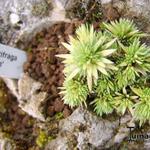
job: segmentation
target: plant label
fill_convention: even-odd
[[[0,45],[0,76],[9,78],[18,79],[20,78],[22,73],[23,73],[23,65],[24,63],[27,59],[26,53],[23,51],[16,48],[14,48],[1,44]]]

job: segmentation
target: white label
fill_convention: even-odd
[[[16,48],[14,48],[1,44],[0,45],[0,76],[6,77],[9,78],[18,79],[20,78],[22,73],[23,73],[23,65],[24,63],[27,59],[26,53],[25,52],[20,50]]]

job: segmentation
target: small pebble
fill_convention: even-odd
[[[10,18],[10,22],[14,25],[16,25],[20,20],[19,15],[15,14],[16,13],[11,13],[9,17]]]

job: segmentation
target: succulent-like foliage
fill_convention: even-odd
[[[89,93],[87,85],[82,83],[81,81],[73,80],[66,80],[64,83],[63,87],[61,87],[61,88],[62,91],[59,93],[64,95],[63,99],[65,104],[67,104],[71,107],[78,106],[85,102]]]
[[[132,69],[134,68],[129,66],[127,67],[123,70],[124,69],[119,69],[118,73],[117,71],[117,77],[116,75],[117,79],[117,83],[118,89],[123,89],[121,88],[125,87],[129,85],[132,85],[136,80],[136,75],[139,75],[137,74],[136,73],[134,69]]]
[[[130,21],[127,19],[121,19],[118,21],[114,21],[110,23],[104,23],[104,31],[94,31],[93,26],[81,25],[76,31],[76,37],[70,37],[69,43],[62,43],[70,52],[67,54],[58,55],[58,57],[64,58],[65,67],[64,71],[66,78],[64,85],[61,92],[64,96],[64,102],[72,107],[81,105],[82,103],[86,103],[86,98],[91,96],[90,100],[93,99],[89,104],[93,104],[94,110],[97,115],[101,116],[111,113],[115,111],[119,114],[123,115],[129,111],[135,119],[140,121],[140,125],[146,121],[150,120],[150,88],[147,88],[150,86],[149,82],[150,80],[148,76],[150,71],[150,48],[144,44],[141,44],[141,40],[140,38],[146,35],[139,31],[132,21]],[[139,88],[137,89],[131,87],[133,87]]]
[[[118,113],[121,113],[122,115],[126,113],[124,112],[128,111],[126,110],[130,111],[130,112],[133,116],[133,104],[134,106],[133,100],[135,100],[139,97],[137,96],[135,96],[128,93],[127,92],[126,88],[123,88],[122,93],[116,92],[115,91],[115,95],[116,95],[114,99],[115,99],[114,102],[115,107]]]
[[[145,75],[146,75],[147,72],[150,72],[150,49],[144,44],[140,44],[140,43],[139,39],[135,38],[130,46],[125,48],[124,51],[125,54],[124,55],[120,64],[118,65],[120,69],[120,72],[118,72],[118,84],[121,88],[128,85],[128,83],[134,83],[136,79],[137,76],[140,76],[140,74]]]
[[[122,45],[129,46],[129,45],[135,37],[142,37],[147,35],[139,31],[133,22],[134,21],[131,21],[127,19],[121,19],[118,21],[113,21],[109,24],[105,23],[103,23],[104,27],[113,37],[117,38],[117,41],[119,45]]]
[[[135,119],[140,121],[140,125],[141,125],[147,121],[150,120],[150,88],[139,89],[133,88],[132,88],[133,92],[139,96],[139,102],[135,104],[134,108],[135,106],[134,117]]]
[[[94,103],[94,111],[95,111],[97,115],[102,116],[104,114],[108,114],[113,112],[113,105],[112,101],[113,103],[113,98],[110,94],[105,92],[106,93],[102,93],[104,94],[100,96],[95,99],[92,103],[93,105]]]
[[[95,99],[91,104],[94,104],[94,111],[95,111],[97,115],[102,116],[104,114],[112,113],[113,109],[113,98],[111,94],[111,93],[115,91],[115,87],[113,83],[110,79],[111,79],[110,76],[102,75],[101,75],[98,80],[98,83],[95,89],[97,90],[95,91],[97,95],[97,97]]]
[[[114,91],[115,91],[115,86],[113,82],[111,81],[111,77],[110,76],[102,75],[101,75],[98,80],[98,83],[96,87],[96,93],[99,95],[103,94],[105,92],[110,93]]]
[[[133,43],[128,47],[124,49],[125,53],[125,58],[121,64],[119,65],[123,67],[126,66],[132,66],[138,74],[139,73],[146,74],[146,72],[150,72],[150,48],[148,48],[145,44],[141,44],[139,40],[140,39],[134,39]]]
[[[113,62],[106,58],[109,56],[116,50],[109,47],[115,42],[115,39],[111,40],[108,40],[108,37],[102,34],[103,33],[98,33],[94,31],[93,26],[83,25],[82,25],[77,29],[76,34],[76,38],[70,37],[70,41],[69,44],[65,43],[62,44],[69,50],[69,54],[65,54],[59,55],[58,56],[62,58],[65,58],[64,62],[65,64],[65,68],[64,72],[68,75],[68,81],[76,76],[81,76],[79,77],[87,78],[87,83],[90,90],[91,92],[92,90],[92,86],[93,82],[96,83],[99,75],[99,72],[103,74],[108,75],[108,70],[111,69],[115,69],[117,68],[113,66]]]

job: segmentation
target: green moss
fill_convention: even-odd
[[[36,144],[40,147],[44,147],[44,145],[48,142],[48,138],[47,134],[43,131],[40,131],[39,135],[36,140]]]
[[[36,144],[41,148],[42,148],[50,141],[54,139],[54,137],[53,136],[49,136],[45,131],[40,131],[40,132],[36,140]]]
[[[63,117],[63,113],[61,112],[55,114],[55,119],[58,120],[62,119]]]

